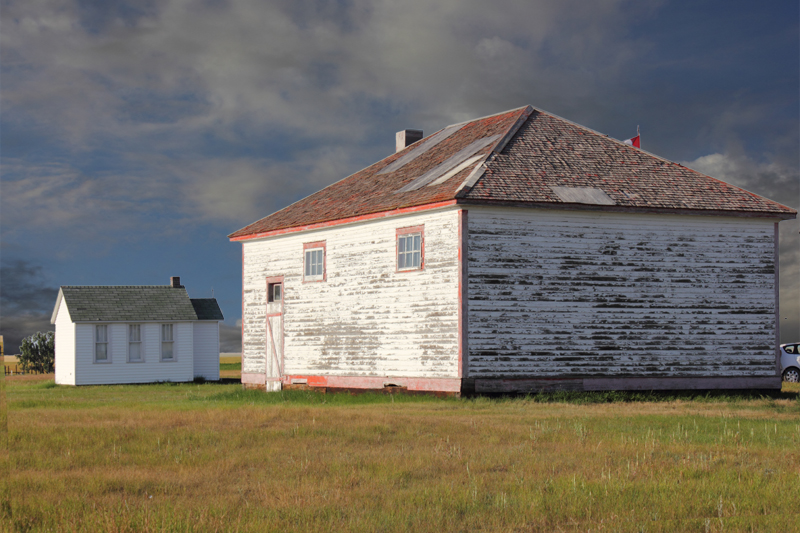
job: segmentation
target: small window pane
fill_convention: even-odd
[[[141,340],[140,331],[140,325],[129,325],[129,338],[130,342],[138,342]]]
[[[99,343],[95,345],[96,349],[96,360],[103,361],[107,360],[107,343]]]
[[[305,277],[314,276],[322,276],[324,272],[323,263],[323,249],[315,249],[313,250],[307,250],[305,254]]]
[[[172,359],[173,357],[173,343],[171,342],[165,342],[163,343],[162,344],[162,358],[166,360],[167,359]]]
[[[130,344],[129,349],[129,356],[131,361],[138,361],[141,359],[140,344],[141,343],[135,342]]]
[[[417,269],[421,267],[421,234],[411,234],[398,237],[398,269]]]
[[[273,298],[274,301],[281,301],[282,296],[281,291],[281,284],[275,284],[273,288],[274,289]]]
[[[107,326],[105,325],[100,325],[96,326],[96,342],[107,342]]]
[[[173,341],[173,324],[162,324],[162,341],[169,342]]]

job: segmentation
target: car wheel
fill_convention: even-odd
[[[783,381],[795,383],[800,382],[800,371],[796,368],[787,368],[783,373]]]

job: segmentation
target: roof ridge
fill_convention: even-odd
[[[455,192],[455,198],[461,198],[467,195],[472,187],[484,176],[489,164],[494,159],[494,155],[501,152],[510,141],[514,138],[521,128],[530,118],[536,110],[532,105],[527,105],[519,108],[510,110],[500,114],[511,113],[517,110],[522,110],[518,118],[506,131],[489,152],[474,168],[472,172],[464,179]]]
[[[536,110],[529,104],[516,108],[506,110],[492,114],[464,121],[446,126],[447,127],[451,127],[463,125],[483,120],[497,116],[514,112],[515,111],[522,110],[526,108],[530,108]]]

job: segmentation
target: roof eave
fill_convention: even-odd
[[[321,229],[332,226],[357,223],[363,221],[407,214],[422,211],[445,208],[459,204],[461,200],[452,199],[443,201],[397,208],[392,210],[380,211],[356,216],[317,222],[312,224],[291,226],[268,231],[264,232],[242,235],[235,237],[229,237],[230,242],[236,242],[264,238],[291,233]]]
[[[605,211],[609,212],[630,213],[667,214],[713,216],[726,216],[748,218],[763,218],[789,220],[797,218],[797,213],[754,211],[740,210],[742,211],[680,208],[646,207],[635,206],[582,204],[574,203],[540,202],[521,202],[502,200],[474,199],[458,199],[458,205],[493,206],[572,210]]]
[[[58,311],[60,307],[61,302],[63,298],[63,292],[60,286],[59,290],[56,303],[52,315],[51,313],[51,318],[50,322],[51,324],[55,324],[57,317]]]

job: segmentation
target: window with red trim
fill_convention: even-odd
[[[303,278],[304,282],[313,281],[324,281],[326,278],[326,241],[317,241],[319,242],[304,243],[304,273]]]
[[[424,263],[424,226],[417,226],[397,229],[397,271],[422,270]]]

